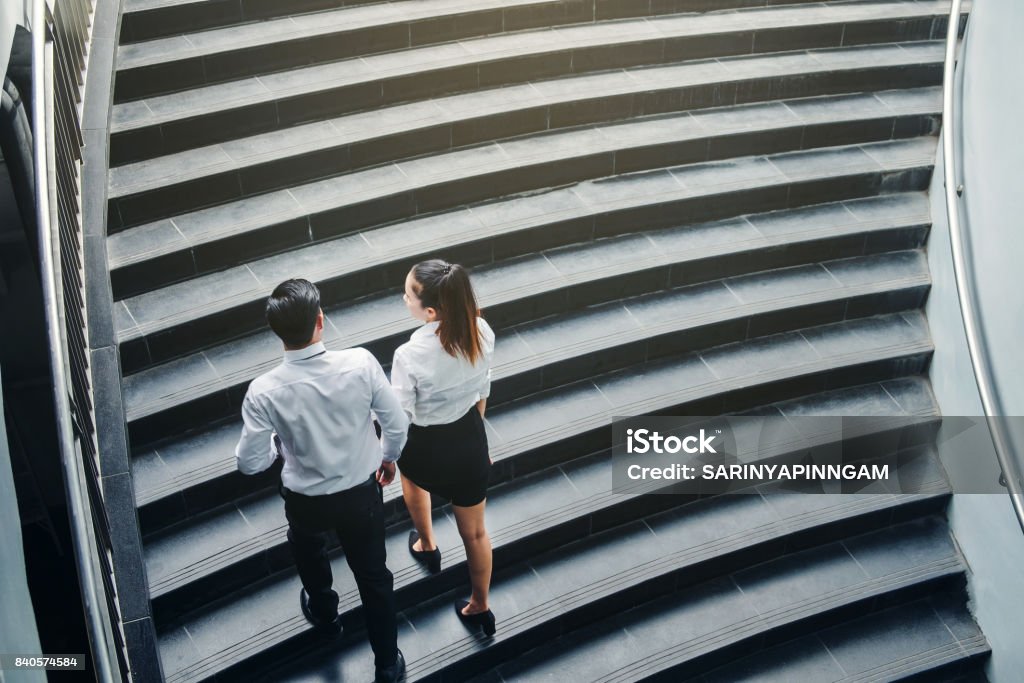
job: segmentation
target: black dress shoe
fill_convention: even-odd
[[[400,649],[397,652],[396,664],[385,668],[377,667],[375,671],[375,683],[395,683],[404,680],[406,669],[406,663],[403,655]]]
[[[309,596],[303,587],[300,591],[300,604],[303,615],[314,627],[317,632],[327,636],[338,636],[341,632],[341,624],[340,615],[335,615],[334,619],[330,621],[317,618],[312,613],[309,607]]]
[[[411,554],[417,561],[425,565],[430,572],[434,574],[441,572],[441,551],[436,547],[432,550],[414,550],[414,545],[419,538],[418,534],[415,530],[409,531],[408,543],[408,547]]]
[[[464,625],[474,628],[480,627],[485,635],[489,637],[494,635],[496,631],[496,622],[494,614],[491,610],[467,615],[462,611],[469,603],[464,600],[455,600],[455,609],[458,616]]]

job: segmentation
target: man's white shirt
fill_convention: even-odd
[[[323,495],[341,491],[362,483],[385,461],[393,462],[399,458],[406,439],[409,420],[377,360],[363,347],[328,352],[322,342],[294,351],[285,351],[282,364],[254,380],[250,385],[242,404],[243,429],[236,451],[237,468],[244,474],[255,474],[269,468],[276,458],[271,434],[279,435],[283,460],[282,482],[289,490],[307,495]],[[372,410],[383,430],[379,441],[372,423]]]
[[[399,347],[394,354],[391,371],[391,384],[404,409],[414,424],[422,426],[450,423],[460,418],[478,401],[489,396],[491,380],[491,365],[495,339],[494,332],[483,318],[477,317],[477,323],[480,334],[482,356],[472,365],[463,356],[454,357],[445,351],[436,332],[440,323],[436,321],[424,324],[411,335],[410,340]]]

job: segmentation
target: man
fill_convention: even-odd
[[[386,567],[382,487],[394,479],[397,460],[407,437],[408,419],[378,362],[366,349],[358,348],[328,352],[322,342],[324,320],[317,286],[303,279],[290,279],[277,286],[266,303],[266,320],[285,346],[283,363],[251,382],[242,404],[243,430],[236,449],[237,467],[243,474],[256,474],[269,468],[279,455],[285,459],[281,475],[290,546],[303,587],[299,594],[302,612],[318,631],[333,635],[340,633],[339,597],[332,587],[333,578],[327,554],[324,532],[335,529],[357,584],[364,609],[368,635],[374,653],[377,683],[396,681],[404,675],[405,661],[398,648],[392,573]],[[370,411],[382,426],[379,443]]]

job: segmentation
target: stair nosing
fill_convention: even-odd
[[[852,682],[873,682],[894,680],[893,676],[903,677],[915,673],[927,671],[950,662],[965,659],[967,655],[958,639],[956,641],[932,648],[926,651],[905,657],[893,662],[878,666],[867,672],[862,672],[847,679]],[[954,654],[958,656],[949,656]]]

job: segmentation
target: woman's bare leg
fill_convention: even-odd
[[[432,523],[431,500],[429,493],[405,477],[401,477],[404,501],[418,535],[419,539],[414,546],[414,550],[432,550],[437,547],[433,534]]]
[[[492,570],[492,554],[490,540],[486,530],[484,516],[485,501],[473,506],[467,507],[452,505],[458,529],[466,549],[472,592],[468,605],[462,612],[467,615],[488,610],[489,589]]]

